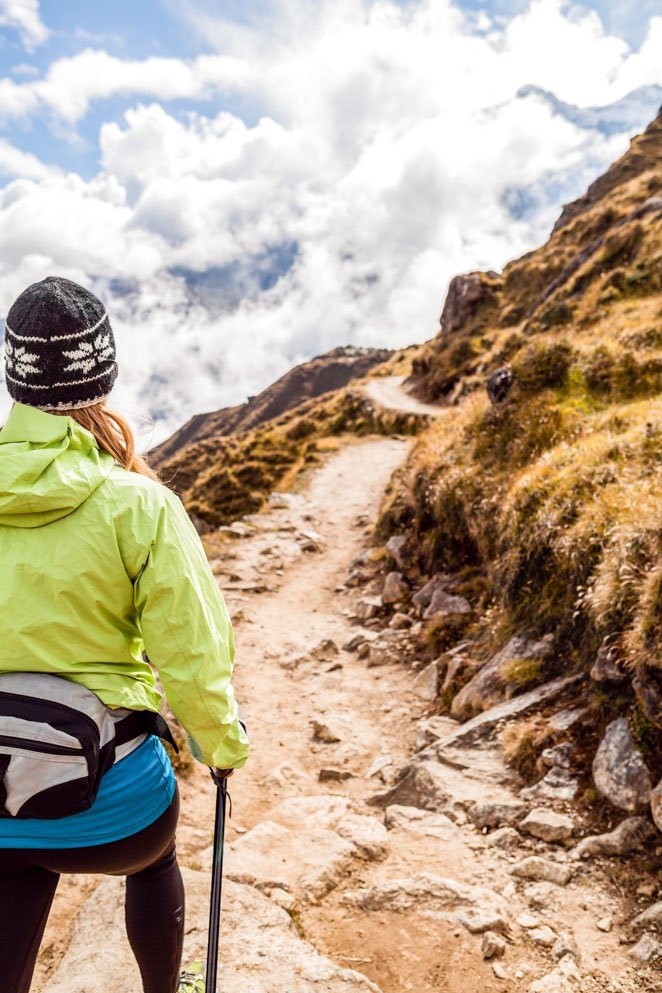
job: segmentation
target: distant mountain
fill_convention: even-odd
[[[252,429],[295,408],[304,401],[320,396],[345,386],[352,380],[363,376],[375,366],[387,360],[393,353],[388,349],[374,349],[347,346],[339,347],[295,367],[258,395],[251,398],[244,404],[194,416],[169,438],[149,452],[150,463],[158,467],[175,456],[180,457],[187,446],[195,443]]]
[[[662,86],[652,85],[638,88],[614,103],[604,106],[582,108],[565,102],[559,99],[551,92],[536,86],[530,85],[520,89],[517,94],[521,98],[536,94],[546,101],[555,112],[582,129],[594,130],[608,137],[615,134],[631,133],[640,128],[640,122],[650,119],[662,104]]]

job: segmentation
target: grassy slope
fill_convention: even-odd
[[[493,646],[515,628],[557,634],[557,668],[590,668],[602,643],[611,646],[615,658],[632,671],[638,698],[635,718],[643,738],[662,716],[662,438],[662,114],[581,201],[567,207],[546,245],[507,266],[502,275],[479,274],[486,289],[480,306],[457,331],[442,331],[414,362],[417,391],[430,398],[452,395],[457,405],[451,418],[435,422],[420,436],[395,496],[383,512],[382,534],[406,530],[415,534],[421,572],[458,571],[488,577],[482,619],[474,633]],[[485,393],[485,377],[508,364],[515,380],[507,399],[494,407]],[[628,680],[625,690],[610,690],[599,703],[607,715],[633,699]]]

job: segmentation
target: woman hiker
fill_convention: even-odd
[[[175,993],[179,979],[184,921],[184,893],[174,847],[180,799],[171,764],[157,734],[167,737],[167,727],[157,716],[162,701],[143,649],[158,672],[171,709],[187,730],[193,755],[222,778],[246,763],[249,747],[245,724],[239,718],[232,683],[234,644],[230,619],[197,533],[178,497],[165,486],[136,452],[130,426],[105,406],[118,371],[113,333],[104,306],[94,294],[66,278],[50,277],[29,286],[13,303],[5,323],[6,385],[15,402],[0,433],[0,826],[0,984],[4,993],[27,993],[60,873],[99,873],[126,876],[126,928],[141,973],[144,993]],[[80,800],[82,760],[78,740],[57,729],[53,711],[100,737],[101,761],[110,764],[86,800]],[[92,700],[102,713],[92,723]]]

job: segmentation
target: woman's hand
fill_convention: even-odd
[[[211,768],[210,771],[213,780],[218,784],[222,781],[228,778],[234,773],[234,769],[227,769]]]

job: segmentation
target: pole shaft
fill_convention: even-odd
[[[223,851],[227,784],[223,779],[217,786],[213,851],[212,873],[206,977],[206,993],[216,993],[216,989],[218,962],[218,951],[220,924],[221,894],[223,865]]]

